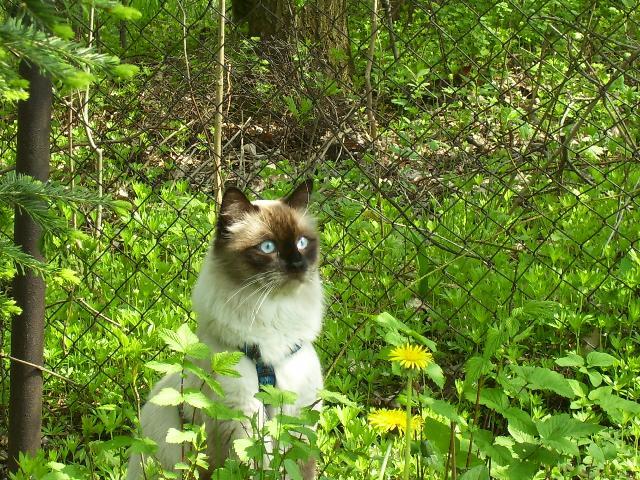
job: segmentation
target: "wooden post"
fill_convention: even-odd
[[[22,61],[19,71],[23,77],[30,82],[28,99],[18,103],[18,123],[16,173],[20,175],[28,175],[45,182],[49,175],[52,90],[51,80],[41,74],[38,67]],[[9,471],[16,471],[19,453],[35,454],[41,444],[42,370],[26,363],[12,361],[10,374],[9,434],[8,445]],[[11,336],[11,357],[39,366],[43,364],[45,281],[29,269],[15,276],[13,284],[13,296],[23,312],[12,319]],[[14,223],[14,242],[25,252],[37,259],[44,260],[41,252],[42,228],[17,206]]]

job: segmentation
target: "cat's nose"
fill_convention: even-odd
[[[306,262],[303,257],[289,262],[288,266],[289,271],[293,273],[298,273],[304,271],[306,268]]]

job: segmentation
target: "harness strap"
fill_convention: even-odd
[[[240,350],[250,359],[255,362],[259,385],[267,385],[276,386],[276,378],[275,371],[272,365],[266,363],[262,360],[262,356],[258,345],[252,344],[244,344]],[[288,356],[291,356],[301,349],[301,344],[296,344],[292,347],[290,347],[290,352]]]

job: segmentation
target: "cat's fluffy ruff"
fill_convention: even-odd
[[[245,344],[259,345],[263,360],[274,367],[278,388],[295,392],[297,396],[296,404],[285,409],[285,413],[296,415],[301,407],[316,402],[318,390],[322,388],[321,364],[311,343],[320,332],[323,313],[322,288],[315,261],[299,280],[288,281],[271,292],[261,283],[251,284],[249,280],[240,283],[228,274],[231,251],[217,247],[215,241],[209,250],[192,295],[193,307],[198,316],[198,338],[214,351],[237,350]],[[255,363],[247,357],[242,357],[236,368],[241,377],[218,377],[226,396],[221,401],[231,407],[241,410],[250,417],[257,413],[260,420],[271,413],[254,397],[259,389]],[[159,406],[147,402],[141,414],[142,433],[160,445],[157,456],[165,469],[171,469],[181,458],[181,446],[164,442],[168,428],[180,428],[179,408]],[[216,422],[195,412],[195,422],[206,422],[209,461],[213,467],[221,465],[229,454],[234,440],[247,435],[248,426],[235,422]],[[316,230],[312,220],[300,209],[291,208],[280,201],[256,201],[251,204],[258,207],[258,211],[239,214],[227,227],[231,236],[252,234],[242,229],[251,229],[254,222],[264,222],[283,208],[307,229]],[[165,387],[181,388],[179,375],[169,375],[156,385],[152,392],[151,398]],[[142,478],[139,467],[139,460],[133,459],[130,464],[129,480]],[[200,388],[200,382],[193,378],[186,378],[184,387]],[[185,416],[190,419],[194,412],[185,407]],[[301,349],[291,355],[291,348],[299,344]],[[204,388],[205,395],[216,397],[210,390]],[[314,478],[312,472],[304,478]],[[221,234],[219,223],[218,241]]]

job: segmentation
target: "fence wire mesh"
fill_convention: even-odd
[[[639,81],[638,5],[633,2],[597,2],[577,0],[478,2],[314,0],[295,4],[281,0],[241,0],[228,7],[224,75],[221,177],[257,195],[275,199],[309,176],[316,178],[316,211],[321,227],[327,310],[324,332],[318,344],[329,387],[374,407],[393,405],[401,386],[378,374],[380,342],[370,315],[388,310],[439,344],[438,360],[446,375],[445,396],[454,395],[466,361],[492,342],[503,343],[498,326],[506,322],[513,336],[544,332],[544,342],[528,347],[553,359],[573,347],[639,341],[633,326],[640,315],[638,293]],[[87,41],[91,31],[95,47],[141,67],[140,74],[128,84],[105,79],[83,92],[70,94],[58,89],[54,105],[52,177],[67,184],[89,188],[132,202],[132,212],[90,210],[67,215],[84,235],[60,240],[47,238],[46,253],[51,262],[75,270],[78,281],[53,283],[47,291],[46,368],[60,376],[45,374],[44,437],[61,452],[84,449],[107,432],[130,432],[155,376],[143,364],[163,354],[157,332],[193,319],[189,296],[214,228],[216,157],[213,149],[217,58],[218,5],[201,0],[132,2],[143,18],[125,23],[97,13],[92,26],[86,2],[68,2],[77,38]],[[2,168],[11,168],[15,154],[16,116],[5,116],[0,135]],[[9,363],[0,363],[4,442]],[[525,358],[531,353],[514,343],[513,358]],[[518,317],[513,311],[533,305],[540,309]],[[8,352],[7,319],[0,344]]]

